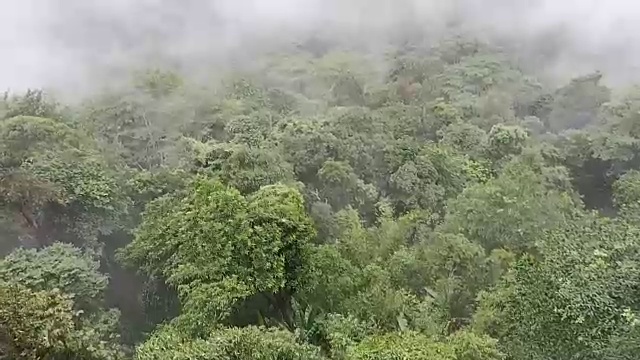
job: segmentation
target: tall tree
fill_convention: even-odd
[[[125,260],[140,267],[148,274],[165,278],[168,284],[177,289],[181,299],[182,311],[179,318],[188,328],[202,332],[220,323],[228,322],[234,306],[253,295],[265,296],[278,315],[286,320],[290,317],[290,298],[297,288],[298,275],[305,261],[306,248],[314,235],[314,231],[304,210],[302,197],[296,190],[280,185],[266,186],[246,199],[236,190],[208,180],[199,180],[185,197],[173,196],[161,198],[150,205],[133,242],[125,248],[123,253]]]
[[[29,245],[44,246],[49,245],[58,240],[72,242],[78,245],[95,247],[98,234],[110,232],[116,224],[118,217],[126,209],[126,199],[118,192],[118,183],[109,166],[90,141],[84,138],[83,134],[56,120],[21,116],[0,122],[0,200],[15,217],[16,222],[22,224]]]

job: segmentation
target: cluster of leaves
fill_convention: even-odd
[[[286,316],[287,304],[291,295],[297,289],[299,274],[304,265],[307,245],[315,233],[310,221],[305,213],[301,196],[297,191],[283,186],[275,185],[264,187],[247,199],[236,190],[209,180],[199,180],[194,183],[193,191],[185,197],[168,196],[151,203],[147,209],[144,222],[138,230],[135,239],[124,250],[124,260],[144,270],[147,275],[160,277],[177,290],[182,304],[181,316],[176,320],[182,327],[198,333],[227,320],[237,302],[256,295],[263,295],[272,300],[274,306]]]
[[[41,250],[31,250],[17,249],[0,262],[0,322],[2,329],[2,355],[9,358],[30,359],[118,359],[124,356],[123,348],[118,344],[118,310],[105,308],[103,301],[103,293],[107,285],[107,278],[98,272],[98,263],[91,256],[70,245],[56,243]]]
[[[51,245],[56,240],[72,242],[79,245],[91,242],[95,245],[98,236],[111,230],[116,226],[118,216],[125,211],[127,199],[119,195],[117,181],[114,177],[108,163],[100,156],[98,150],[77,131],[60,121],[44,118],[19,116],[0,122],[0,201],[3,205],[3,210],[13,213],[16,220],[24,225],[25,235],[31,240],[26,243],[41,246]]]
[[[430,48],[401,49],[381,68],[368,54],[335,49],[319,53],[298,49],[257,61],[250,70],[234,72],[210,88],[200,88],[175,72],[158,70],[136,73],[130,88],[112,90],[65,109],[39,90],[0,100],[0,214],[2,249],[8,254],[0,263],[0,355],[10,358],[181,359],[449,359],[454,360],[633,359],[640,341],[640,249],[636,241],[640,233],[640,97],[636,88],[619,95],[603,84],[603,74],[588,74],[560,87],[537,80],[535,73],[525,74],[508,53],[478,42],[455,37]]]

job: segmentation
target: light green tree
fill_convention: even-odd
[[[138,266],[149,275],[162,277],[179,292],[182,305],[182,311],[178,321],[188,328],[197,332],[206,331],[215,325],[227,321],[235,305],[253,295],[264,295],[280,318],[289,320],[291,297],[298,287],[299,274],[305,263],[308,244],[315,235],[311,223],[304,210],[302,197],[296,190],[280,185],[266,186],[246,199],[236,190],[208,180],[197,181],[186,196],[163,197],[149,206],[134,241],[123,250],[123,257],[128,263]]]

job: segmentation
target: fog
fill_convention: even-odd
[[[254,59],[257,54],[318,36],[350,46],[366,47],[373,51],[383,51],[390,40],[407,33],[418,34],[432,41],[457,30],[510,43],[531,61],[545,51],[546,60],[539,65],[541,70],[555,77],[565,78],[596,69],[604,71],[610,83],[638,80],[637,64],[640,58],[640,6],[630,0],[421,0],[175,0],[0,0],[0,88],[19,90],[29,87],[48,87],[77,93],[116,78],[124,69],[157,63],[171,64],[194,74],[214,71],[226,66]]]

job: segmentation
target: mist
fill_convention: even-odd
[[[635,359],[640,313],[640,87],[640,73],[640,5],[621,0],[0,0],[0,249],[0,358],[179,359],[219,359],[346,360],[435,357],[458,359],[468,353],[484,360],[521,359]],[[44,330],[53,341],[40,341]]]
[[[603,71],[610,82],[621,83],[638,79],[637,63],[640,58],[640,30],[637,20],[640,16],[640,6],[626,0],[575,0],[559,1],[545,0],[491,1],[387,0],[366,1],[308,0],[179,1],[175,2],[156,0],[129,1],[125,0],[17,1],[3,0],[0,15],[0,47],[4,49],[0,67],[0,87],[18,91],[31,87],[45,87],[77,94],[114,79],[131,67],[169,64],[195,75],[252,60],[258,54],[303,41],[314,35],[349,46],[365,47],[370,51],[384,51],[388,42],[409,33],[418,34],[434,41],[449,33],[463,31],[490,39],[499,39],[515,46],[525,58],[533,59],[551,45],[553,54],[540,64],[541,71],[561,80],[596,69]]]

